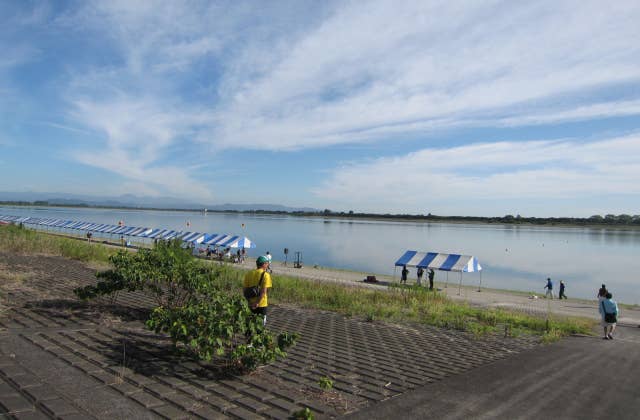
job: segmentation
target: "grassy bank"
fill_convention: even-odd
[[[415,323],[467,331],[479,336],[491,333],[506,333],[512,336],[523,334],[532,334],[542,336],[543,341],[552,341],[561,337],[573,334],[590,334],[596,322],[591,319],[558,317],[541,318],[507,310],[482,308],[451,300],[446,295],[419,287],[392,286],[387,290],[370,289],[335,283],[301,279],[277,274],[274,278],[274,286],[269,298],[271,304],[287,304],[299,307],[326,310],[343,314],[347,316],[358,316],[370,321],[385,321],[397,323]],[[220,289],[228,293],[239,293],[241,282],[245,271],[237,269],[232,266],[220,267],[218,279]]]
[[[505,310],[480,308],[453,301],[442,294],[417,287],[392,287],[388,290],[377,290],[346,286],[341,284],[312,281],[278,275],[275,279],[275,286],[270,298],[271,303],[334,311],[349,316],[359,316],[371,321],[409,322],[468,331],[479,336],[493,332],[505,332],[512,335],[523,334],[541,335],[544,340],[550,341],[569,334],[582,333],[588,334],[594,327],[595,321],[573,318],[553,318],[545,319]],[[87,262],[106,262],[109,256],[118,250],[99,244],[90,244],[85,241],[70,239],[37,232],[12,226],[0,227],[0,249],[21,254],[37,253],[62,256]],[[239,293],[243,271],[230,267],[220,267],[219,278],[219,288],[229,293]]]
[[[99,244],[93,243],[89,243],[85,240],[77,240],[43,233],[12,225],[6,226],[0,226],[0,250],[20,254],[34,254],[57,255],[85,262],[92,262],[107,263],[109,256],[118,250]]]
[[[340,284],[316,282],[278,276],[276,289],[273,294],[276,302],[296,304],[306,307],[335,311],[350,316],[362,316],[371,321],[378,320],[397,322],[410,322],[468,331],[480,336],[492,332],[506,332],[512,335],[530,333],[543,335],[545,340],[576,333],[588,333],[593,326],[593,321],[578,319],[543,319],[504,310],[473,307],[464,303],[454,302],[442,294],[419,287],[393,287],[384,291],[345,286]]]

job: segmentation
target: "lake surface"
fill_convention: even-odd
[[[304,264],[349,269],[375,274],[397,274],[393,264],[407,250],[427,251],[475,255],[483,268],[481,280],[483,287],[530,291],[543,295],[547,277],[551,277],[557,295],[559,279],[567,284],[566,294],[570,297],[593,299],[602,282],[607,285],[617,301],[632,304],[640,304],[640,257],[640,230],[626,229],[568,227],[546,227],[476,224],[428,223],[328,219],[285,216],[137,210],[124,210],[69,208],[33,208],[0,206],[0,214],[56,218],[81,221],[116,224],[122,219],[127,226],[149,227],[208,233],[224,233],[247,236],[257,244],[257,248],[249,250],[249,256],[258,256],[269,250],[276,260],[284,260],[284,247],[289,249],[289,262],[293,259],[296,251],[300,252]],[[463,284],[478,284],[480,277],[478,273],[464,273]],[[448,281],[458,283],[460,274],[449,272]],[[447,277],[446,272],[436,272],[436,281],[444,281]],[[415,270],[411,269],[410,277],[415,277]]]

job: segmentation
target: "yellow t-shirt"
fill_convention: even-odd
[[[259,269],[252,270],[246,273],[244,278],[243,285],[244,288],[258,286],[262,274],[265,270],[258,268]],[[267,289],[272,287],[272,280],[270,275],[268,272],[264,272],[264,277],[262,281],[262,288],[266,287]],[[268,289],[263,298],[258,303],[257,307],[268,307],[268,295],[267,297]],[[255,303],[258,298],[254,298],[249,301],[250,305],[251,304]]]

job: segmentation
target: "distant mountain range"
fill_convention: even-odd
[[[318,212],[319,210],[308,207],[291,207],[273,204],[233,204],[229,203],[221,204],[209,204],[186,201],[170,197],[150,197],[127,194],[115,197],[99,197],[83,195],[60,193],[14,192],[0,192],[0,201],[23,202],[46,202],[52,205],[66,205],[71,206],[75,205],[117,207],[176,209],[207,209],[213,211],[250,211],[254,210],[294,212],[298,211],[307,212]]]

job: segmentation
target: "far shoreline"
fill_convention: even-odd
[[[343,223],[351,223],[361,221],[376,222],[436,224],[462,224],[513,227],[566,228],[580,228],[618,230],[640,230],[640,222],[634,221],[630,223],[604,222],[595,223],[586,218],[558,217],[550,217],[544,218],[512,216],[508,215],[503,217],[457,216],[415,215],[387,214],[331,212],[313,212],[254,210],[224,210],[190,209],[143,207],[111,206],[71,204],[67,205],[22,203],[12,202],[0,202],[1,207],[30,208],[38,209],[44,208],[97,209],[131,211],[163,211],[181,213],[198,213],[205,214],[210,213],[234,215],[263,216],[283,216],[297,218],[307,218],[323,220],[329,223],[334,220]]]

